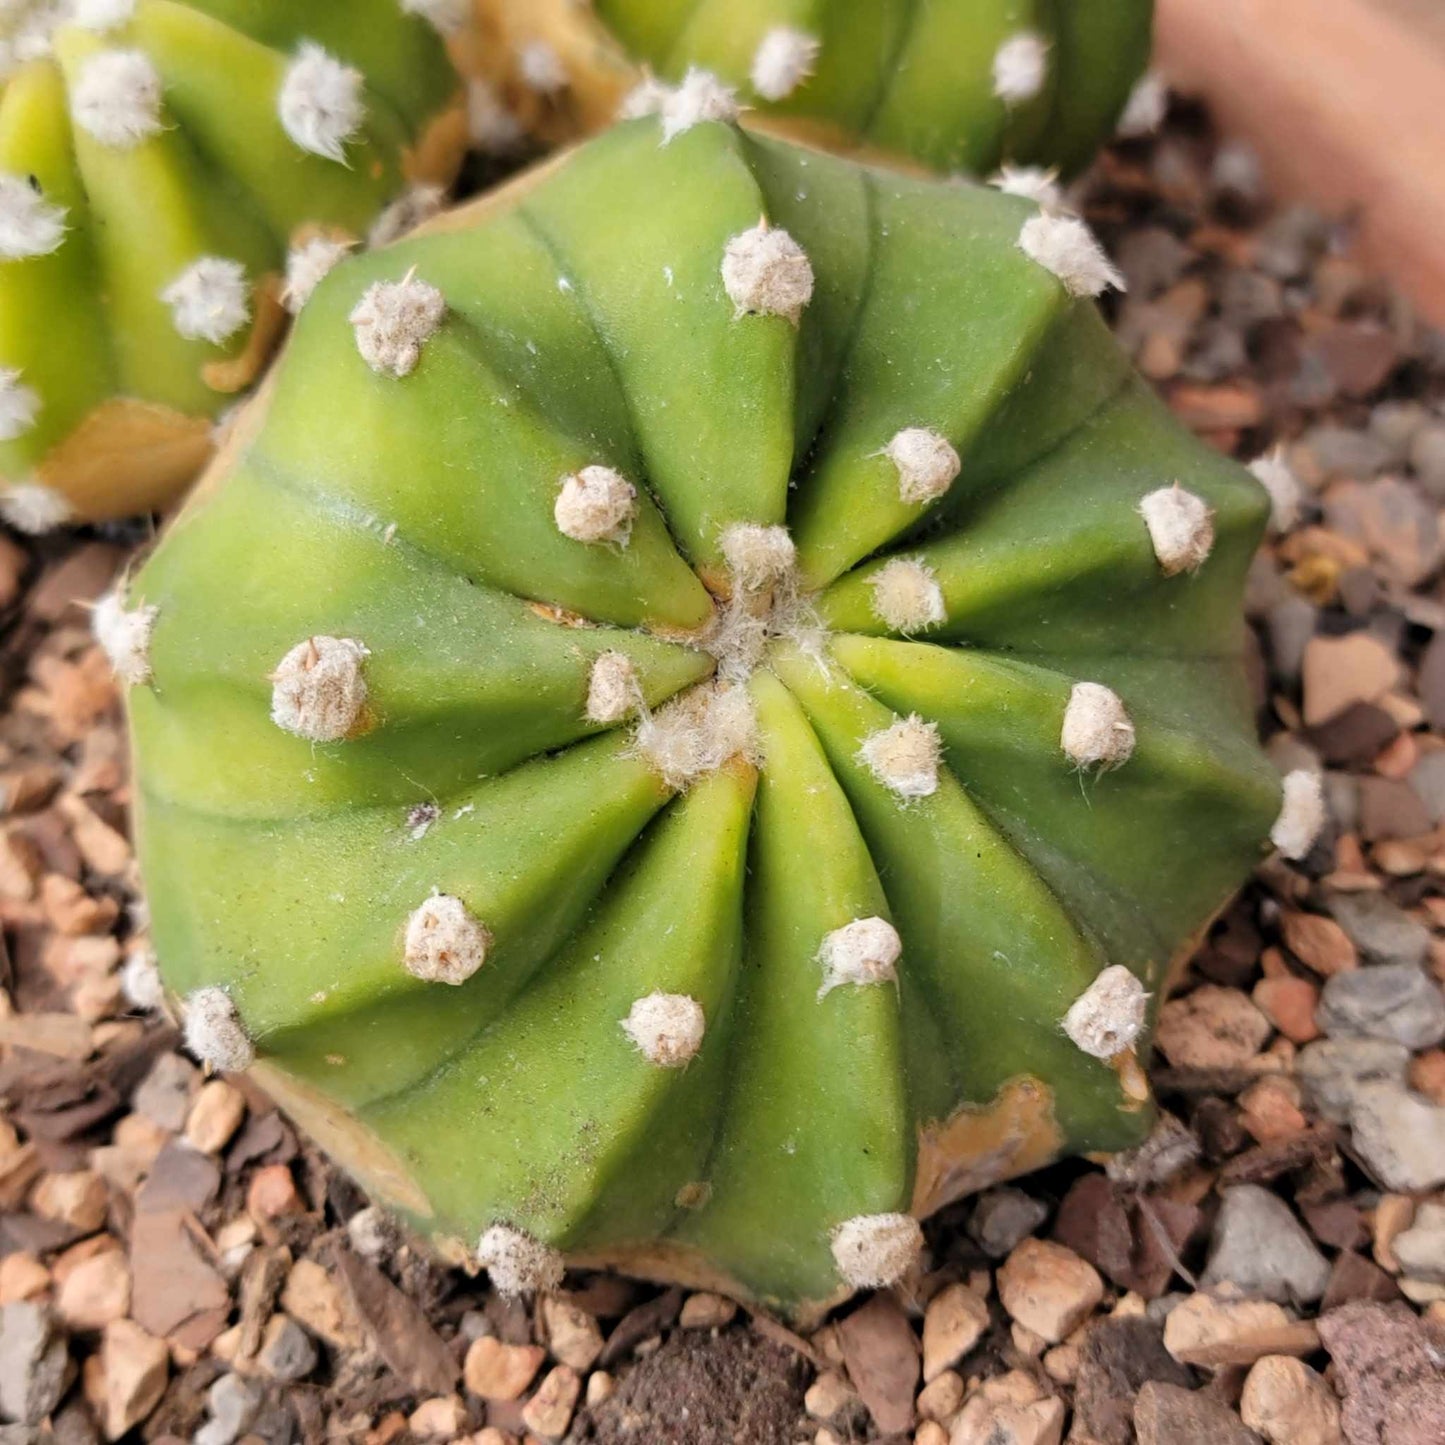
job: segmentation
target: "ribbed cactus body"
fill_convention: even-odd
[[[1072,1151],[1116,1150],[1140,1141],[1152,1122],[1143,1069],[1148,1020],[1175,962],[1266,849],[1282,786],[1256,746],[1242,666],[1241,584],[1268,506],[1250,475],[1190,438],[1130,372],[1088,298],[1108,267],[1080,226],[997,191],[903,179],[708,122],[663,141],[660,122],[642,119],[417,237],[344,263],[317,288],[274,378],[224,459],[106,619],[105,634],[130,687],[142,853],[160,962],[198,1051],[222,1068],[249,1062],[339,1157],[453,1254],[486,1263],[506,1289],[554,1282],[562,1255],[724,1286],[804,1315],[848,1288],[894,1280],[918,1257],[918,1218],[969,1191]]]
[[[16,524],[38,531],[63,520],[123,516],[163,503],[196,474],[209,454],[211,421],[260,371],[284,323],[287,285],[297,292],[348,246],[395,222],[422,186],[450,181],[466,138],[458,78],[435,27],[398,0],[71,0],[14,7],[3,43],[10,71],[0,87],[0,508]]]
[[[867,149],[905,156],[932,169],[987,174],[1004,162],[1057,168],[1067,175],[1083,167],[1119,119],[1149,59],[1153,0],[729,0],[598,0],[584,7],[573,0],[475,0],[499,42],[496,57],[511,56],[506,81],[510,100],[542,133],[554,136],[607,123],[647,75],[676,85],[695,67],[718,75],[765,124],[778,124],[838,148]]]

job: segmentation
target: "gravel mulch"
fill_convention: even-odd
[[[1213,444],[1248,461],[1271,456],[1278,527],[1253,570],[1248,601],[1261,729],[1280,768],[1323,770],[1332,823],[1304,864],[1268,863],[1213,931],[1163,1018],[1154,1081],[1168,1114],[1148,1146],[1105,1167],[1073,1162],[958,1206],[930,1226],[931,1273],[892,1293],[858,1301],[806,1341],[723,1300],[587,1275],[529,1309],[430,1262],[316,1153],[246,1079],[205,1079],[161,1016],[127,829],[128,779],[117,699],[85,612],[145,537],[138,529],[36,542],[0,537],[0,1258],[0,1445],[128,1439],[204,1445],[465,1440],[477,1445],[588,1441],[604,1445],[882,1445],[1231,1445],[1438,1445],[1445,1437],[1445,697],[1445,340],[1350,258],[1348,229],[1269,202],[1249,155],[1217,141],[1201,113],[1178,107],[1162,137],[1115,150],[1097,167],[1080,200],[1131,282],[1113,311],[1120,336],[1178,414]]]

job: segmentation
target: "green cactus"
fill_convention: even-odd
[[[39,532],[64,521],[124,516],[163,504],[196,475],[211,452],[211,422],[258,373],[279,333],[286,310],[349,243],[397,231],[421,209],[436,203],[460,160],[466,124],[459,79],[436,26],[467,20],[465,0],[108,0],[12,0],[0,21],[0,400],[0,513],[21,528]]]
[[[344,263],[309,300],[269,391],[145,568],[99,610],[98,630],[130,692],[142,855],[160,964],[198,1054],[218,1069],[251,1066],[336,1156],[454,1257],[485,1263],[505,1290],[551,1286],[565,1257],[725,1287],[806,1318],[844,1290],[898,1279],[920,1250],[919,1220],[961,1194],[1064,1154],[1134,1146],[1152,1124],[1140,1057],[1170,969],[1268,846],[1307,851],[1321,804],[1313,779],[1282,786],[1256,745],[1242,665],[1241,585],[1268,508],[1254,479],[1186,434],[1129,370],[1090,300],[1113,272],[1083,223],[989,189],[904,179],[709,121],[672,128],[644,118],[400,244]]]
[[[1119,121],[1140,129],[1159,119],[1164,91],[1153,77],[1143,78],[1152,42],[1153,0],[700,0],[476,0],[484,23],[498,40],[493,52],[511,103],[537,131],[552,138],[605,125],[619,112],[662,102],[660,88],[638,72],[675,85],[697,71],[714,75],[737,92],[763,125],[780,126],[838,149],[860,148],[908,157],[934,170],[986,175],[1002,165],[1052,168],[1068,176],[1083,168]]]

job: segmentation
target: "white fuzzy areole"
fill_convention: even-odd
[[[520,148],[525,139],[525,130],[521,122],[508,108],[495,87],[482,77],[469,82],[467,97],[468,132],[474,145],[486,155],[497,157],[511,155]]]
[[[846,985],[867,986],[896,981],[896,966],[902,954],[902,942],[894,926],[883,918],[877,916],[857,919],[825,935],[818,957],[823,967],[823,979],[817,995],[821,1000],[834,989]]]
[[[17,369],[0,367],[0,441],[15,440],[33,428],[41,407],[39,395],[21,381],[22,373]]]
[[[821,50],[821,40],[818,36],[794,27],[781,26],[768,30],[753,57],[750,76],[754,90],[767,101],[780,102],[793,95],[814,72]]]
[[[1036,32],[1024,30],[1006,39],[995,54],[992,66],[994,95],[1011,107],[1025,103],[1040,95],[1048,76],[1050,42]]]
[[[1125,279],[1086,224],[1075,217],[1044,213],[1030,218],[1023,224],[1018,245],[1025,254],[1056,276],[1072,296],[1096,298],[1110,287],[1123,291],[1127,288]]]
[[[727,245],[721,270],[724,286],[735,307],[735,315],[775,315],[787,318],[795,327],[813,296],[816,276],[805,250],[784,230],[770,227],[765,219],[753,228],[734,237]]]
[[[409,915],[404,938],[404,967],[409,974],[424,981],[459,986],[476,974],[484,964],[493,936],[458,897],[437,892]]]
[[[138,50],[107,50],[93,56],[83,64],[71,90],[71,113],[76,124],[102,145],[120,149],[130,149],[162,130],[161,111],[162,90],[161,79],[147,56]]]
[[[466,24],[470,16],[469,0],[401,0],[401,7],[404,13],[415,15],[427,21],[443,36],[450,36],[459,32]]]
[[[278,115],[285,132],[300,149],[344,164],[346,143],[356,135],[365,121],[364,77],[313,41],[303,41],[286,73],[278,97]]]
[[[638,729],[635,750],[672,791],[682,792],[705,776],[715,772],[734,757],[756,758],[758,730],[757,721],[747,688],[701,684],[652,715],[644,715]]]
[[[1127,139],[1144,137],[1158,132],[1167,115],[1169,102],[1169,87],[1163,77],[1156,72],[1150,71],[1140,78],[1132,90],[1120,118],[1117,129],[1119,136]]]
[[[369,651],[360,641],[315,635],[291,648],[273,673],[272,720],[285,731],[314,742],[338,742],[351,734],[362,717],[369,694],[362,667]]]
[[[159,1011],[164,1005],[165,993],[155,953],[148,944],[140,944],[130,948],[120,974],[122,991],[128,1003],[138,1011],[147,1013]]]
[[[592,465],[564,478],[554,505],[554,521],[564,536],[587,545],[613,544],[626,548],[637,512],[637,488],[613,468],[601,465]]]
[[[612,725],[622,721],[643,703],[635,666],[631,659],[619,652],[606,652],[595,658],[590,673],[585,715],[589,722],[604,725]]]
[[[904,799],[915,799],[930,796],[938,790],[942,755],[942,746],[937,727],[914,714],[868,737],[860,747],[859,757],[882,784]]]
[[[740,114],[735,90],[722,83],[715,74],[693,66],[689,70],[680,86],[666,91],[659,111],[662,121],[662,145],[666,146],[679,136],[699,124],[707,122],[735,122]]]
[[[73,0],[73,8],[70,18],[71,22],[81,28],[101,33],[124,26],[134,17],[135,0]]]
[[[1147,1019],[1149,995],[1135,975],[1122,965],[1111,965],[1103,970],[1068,1011],[1063,1022],[1064,1031],[1074,1044],[1087,1055],[1106,1061],[1133,1047],[1143,1030]]]
[[[160,293],[160,299],[171,309],[174,328],[186,340],[204,340],[217,345],[224,343],[248,324],[250,317],[250,285],[244,267],[239,261],[207,255],[195,261]]]
[[[650,1063],[663,1068],[676,1069],[685,1067],[701,1050],[707,1022],[701,1005],[691,997],[657,992],[636,1000],[625,1019],[620,1021],[621,1029]]]
[[[1197,571],[1211,555],[1215,540],[1214,512],[1202,499],[1176,483],[1148,494],[1141,502],[1139,510],[1146,524],[1155,555],[1166,577]]]
[[[873,613],[891,629],[904,635],[910,635],[944,623],[947,619],[946,603],[935,573],[925,562],[915,558],[897,558],[880,568],[870,579]]]
[[[563,1282],[565,1267],[562,1255],[523,1231],[504,1224],[494,1224],[483,1233],[477,1247],[478,1263],[487,1270],[493,1285],[504,1298],[513,1299],[527,1294],[557,1290]]]
[[[445,195],[442,187],[434,185],[418,185],[410,188],[383,210],[370,230],[368,238],[370,247],[379,247],[398,240],[438,214],[444,206]]]
[[[1073,687],[1065,712],[1061,735],[1061,745],[1066,756],[1080,768],[1116,768],[1127,762],[1133,753],[1136,740],[1135,727],[1122,701],[1117,694],[1102,684],[1082,681]]]
[[[1290,773],[1283,778],[1281,811],[1271,831],[1271,840],[1282,856],[1293,861],[1303,860],[1312,850],[1323,832],[1327,819],[1327,811],[1322,777],[1314,772],[1302,769]]]
[[[323,279],[348,255],[351,248],[347,242],[323,236],[316,236],[291,249],[287,261],[283,301],[288,311],[294,315],[299,314]]]
[[[899,495],[904,504],[925,505],[938,500],[947,493],[962,471],[961,457],[946,437],[930,429],[911,427],[898,432],[885,449],[885,454],[894,464],[899,474]]]
[[[989,183],[1003,193],[1033,201],[1044,208],[1057,209],[1063,205],[1063,192],[1059,182],[1057,169],[1034,166],[1018,166],[1004,164]]]
[[[24,482],[10,485],[0,492],[0,517],[18,531],[35,536],[44,535],[69,522],[74,514],[72,505],[62,493],[42,483],[36,482]]]
[[[185,1002],[184,1043],[191,1053],[210,1069],[219,1072],[241,1072],[249,1068],[256,1058],[254,1046],[228,993],[220,987],[205,987],[191,994]]]
[[[793,574],[797,560],[796,547],[786,527],[741,523],[730,527],[721,535],[720,544],[723,556],[736,586],[746,592],[757,592],[782,582]]]
[[[1299,524],[1304,508],[1305,494],[1304,489],[1281,447],[1261,456],[1250,463],[1248,469],[1269,495],[1271,507],[1270,523],[1274,530],[1281,533],[1287,532]]]
[[[839,1273],[844,1282],[856,1289],[887,1288],[902,1280],[923,1256],[924,1240],[921,1225],[911,1216],[899,1212],[854,1217],[837,1226],[831,1234],[831,1249]]]
[[[117,677],[122,683],[132,686],[144,685],[151,680],[152,672],[149,654],[150,642],[159,611],[156,606],[143,606],[128,610],[118,589],[107,593],[97,604],[92,615],[92,628]]]
[[[517,58],[517,72],[522,83],[535,93],[545,97],[554,97],[568,88],[570,79],[566,66],[556,48],[544,40],[532,40],[521,46]]]
[[[27,259],[51,254],[63,244],[66,228],[66,208],[48,202],[39,187],[26,177],[13,174],[0,174],[0,258],[11,260]]]
[[[401,379],[411,374],[419,363],[424,345],[440,328],[447,312],[447,302],[437,288],[410,274],[400,282],[379,281],[370,285],[350,316],[360,354],[375,373]]]
[[[674,89],[649,73],[624,98],[618,107],[617,120],[624,121],[663,115],[669,102],[675,94]]]

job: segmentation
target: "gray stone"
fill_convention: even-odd
[[[1210,1253],[1200,1286],[1207,1289],[1229,1284],[1246,1296],[1299,1305],[1319,1301],[1329,1281],[1330,1266],[1286,1204],[1276,1195],[1256,1185],[1242,1185],[1226,1190],[1212,1235]]]
[[[1372,1175],[1388,1189],[1401,1193],[1424,1192],[1445,1184],[1445,1107],[1438,1106],[1398,1084],[1382,1082],[1363,1085],[1356,1093],[1350,1115],[1354,1149]]]
[[[1145,227],[1132,230],[1119,246],[1115,259],[1129,282],[1128,295],[1132,298],[1149,299],[1168,289],[1181,277],[1186,266],[1194,260],[1194,252],[1170,232],[1160,227]]]
[[[193,1437],[193,1445],[232,1445],[252,1424],[259,1413],[263,1399],[263,1391],[259,1385],[234,1373],[224,1375],[213,1384],[206,1395],[211,1418]]]
[[[1346,1037],[1316,1041],[1306,1046],[1297,1057],[1296,1071],[1309,1108],[1320,1117],[1339,1124],[1348,1124],[1358,1091],[1366,1084],[1385,1082],[1404,1088],[1411,1053],[1403,1045],[1379,1039]]]
[[[1375,475],[1390,463],[1390,449],[1379,437],[1367,432],[1324,423],[1311,429],[1301,439],[1327,476],[1366,479]]]
[[[276,1317],[282,1324],[268,1328],[266,1340],[257,1358],[258,1365],[265,1374],[279,1381],[291,1383],[304,1379],[314,1371],[319,1361],[317,1349],[308,1335],[293,1319],[283,1315]]]
[[[1407,462],[1413,441],[1420,431],[1430,420],[1430,413],[1421,403],[1413,401],[1386,401],[1373,408],[1369,423],[1371,432],[1389,449],[1391,465],[1399,465]]]
[[[21,1425],[38,1425],[56,1408],[67,1383],[70,1362],[66,1340],[57,1330],[48,1309],[32,1302],[16,1302],[0,1307],[0,1418]]]
[[[1413,1050],[1429,1048],[1445,1039],[1445,995],[1418,965],[1408,963],[1373,967],[1337,974],[1326,982],[1316,1014],[1316,1023],[1329,1037],[1362,1036],[1393,1041]]]
[[[1153,1381],[1142,1386],[1135,1404],[1134,1423],[1139,1445],[1262,1445],[1260,1437],[1243,1424],[1239,1416],[1218,1399],[1201,1391],[1191,1391],[1175,1385]]]
[[[134,1109],[156,1125],[173,1133],[179,1133],[184,1128],[192,1100],[201,1083],[200,1071],[189,1061],[178,1054],[170,1053],[159,1056],[133,1096]]]
[[[1409,1229],[1395,1236],[1390,1246],[1406,1276],[1435,1283],[1445,1283],[1445,1204],[1426,1203],[1419,1206]]]
[[[1437,825],[1445,821],[1445,749],[1425,754],[1412,770],[1408,778],[1409,785],[1423,804],[1433,823]]]
[[[1033,1234],[1046,1220],[1049,1210],[1044,1203],[1016,1188],[1006,1187],[989,1190],[977,1201],[968,1225],[969,1234],[991,1258],[1005,1258],[1025,1238]]]
[[[1277,673],[1287,681],[1296,681],[1300,678],[1305,648],[1314,636],[1318,625],[1319,609],[1298,594],[1271,607],[1266,619],[1271,651]]]
[[[1425,926],[1408,915],[1383,893],[1334,893],[1327,902],[1330,912],[1360,949],[1367,961],[1377,964],[1423,963],[1429,951],[1430,933]]]

